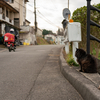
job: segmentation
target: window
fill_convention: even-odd
[[[14,0],[9,0],[10,3],[14,3]]]
[[[10,3],[14,3],[14,0],[5,0],[5,1]]]
[[[8,10],[6,10],[6,15],[8,18]]]
[[[9,0],[6,0],[4,1],[9,2]]]
[[[19,27],[19,18],[14,18],[14,25],[18,27]]]

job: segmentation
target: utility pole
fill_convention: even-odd
[[[69,0],[68,1],[68,10],[69,8]]]
[[[34,21],[35,27],[35,36],[37,31],[37,26],[36,15],[36,0],[34,0],[34,11],[35,23]]]
[[[68,16],[68,21],[70,18],[70,13]],[[68,1],[68,10],[69,8],[69,0]]]

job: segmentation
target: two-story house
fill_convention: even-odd
[[[51,41],[55,42],[56,40],[57,35],[55,34],[50,33],[44,36],[46,37],[44,37],[48,42]]]
[[[17,35],[17,31],[21,29],[20,28],[18,24],[17,26],[16,19],[17,18],[19,18],[17,16],[19,15],[19,11],[15,9],[15,8],[11,6],[4,0],[0,0],[0,34],[3,35],[7,32],[9,32],[10,28],[14,28]]]
[[[26,19],[26,2],[28,2],[28,0],[0,0],[0,36],[4,36],[5,33],[9,32],[12,27],[17,35],[18,34],[19,37],[17,37],[22,39],[22,38],[24,35],[23,42],[24,41],[30,38],[28,37],[27,37],[28,36],[33,37],[34,37],[34,33],[34,32],[30,30],[34,30],[29,26],[30,22],[27,20]],[[27,34],[28,35],[26,36],[25,36],[26,34],[20,34],[20,30],[24,31],[26,33],[27,31]],[[33,38],[29,40],[32,40],[37,41],[33,39]],[[30,41],[31,43],[34,41]],[[28,34],[33,33],[30,35]],[[31,36],[32,34],[33,36]],[[27,27],[29,28],[26,28]],[[26,30],[23,30],[24,29]]]
[[[17,22],[19,22],[19,25],[21,29],[19,33],[20,42],[23,44],[30,44],[28,45],[33,44],[37,41],[36,40],[34,32],[33,27],[29,26],[30,22],[27,20],[26,19],[26,2],[28,2],[28,0],[5,0],[8,1],[9,4],[19,11],[19,17],[17,18],[16,19]]]
[[[17,16],[16,21],[20,23],[19,24],[20,26],[25,25],[26,15],[26,2],[28,2],[28,0],[5,0],[6,2],[17,10],[19,11],[19,15],[18,13]]]

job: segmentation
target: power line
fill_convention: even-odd
[[[28,5],[32,7],[34,7],[32,5],[28,4],[26,5]]]
[[[60,27],[56,25],[53,23],[52,23],[44,18],[45,17],[41,17],[41,16],[37,14],[38,16],[39,17],[48,23],[58,28],[60,28]]]
[[[41,7],[40,6],[35,8],[38,8],[36,9],[41,8],[42,8],[46,10],[58,11],[60,9],[52,9],[45,7],[41,6]],[[33,7],[33,6],[28,3],[27,4],[27,5]]]
[[[41,17],[41,16],[37,14],[38,16],[39,17],[48,23],[56,27],[61,28],[59,26],[55,25],[53,24],[55,23],[53,23],[47,19],[47,20],[43,17]],[[33,13],[34,12],[28,9],[29,11]]]
[[[54,26],[56,25],[54,25],[46,20],[42,17],[39,15],[37,16],[39,17],[48,23]],[[58,26],[56,26],[56,27],[57,27]]]
[[[44,17],[45,17],[45,18],[48,22],[54,25],[59,28],[60,28],[60,27],[56,25],[52,22],[46,18],[40,11],[36,10]]]
[[[55,6],[55,2],[54,4],[52,0],[51,1],[52,3],[57,10],[56,4]]]
[[[56,25],[48,19],[38,10],[37,10],[40,15],[41,13],[42,17],[39,15],[37,16],[39,17],[48,23],[58,28],[60,28],[60,27]],[[27,9],[30,11],[32,10]],[[30,6],[31,6],[31,5],[30,4]],[[52,10],[53,10],[53,9],[52,8]]]

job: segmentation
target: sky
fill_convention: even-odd
[[[51,30],[55,33],[57,33],[58,28],[62,28],[62,22],[64,18],[63,15],[63,10],[64,8],[68,8],[68,0],[36,0],[36,8],[37,20],[37,24],[38,28],[42,29]],[[29,25],[34,26],[34,0],[29,0],[29,1],[26,6],[27,8],[26,13],[27,11],[26,15],[26,19],[30,21],[32,23]],[[71,17],[72,15],[72,14],[76,9],[87,5],[87,1],[85,0],[69,0],[69,9],[71,13]],[[96,4],[100,3],[100,0],[91,0],[91,4]]]

